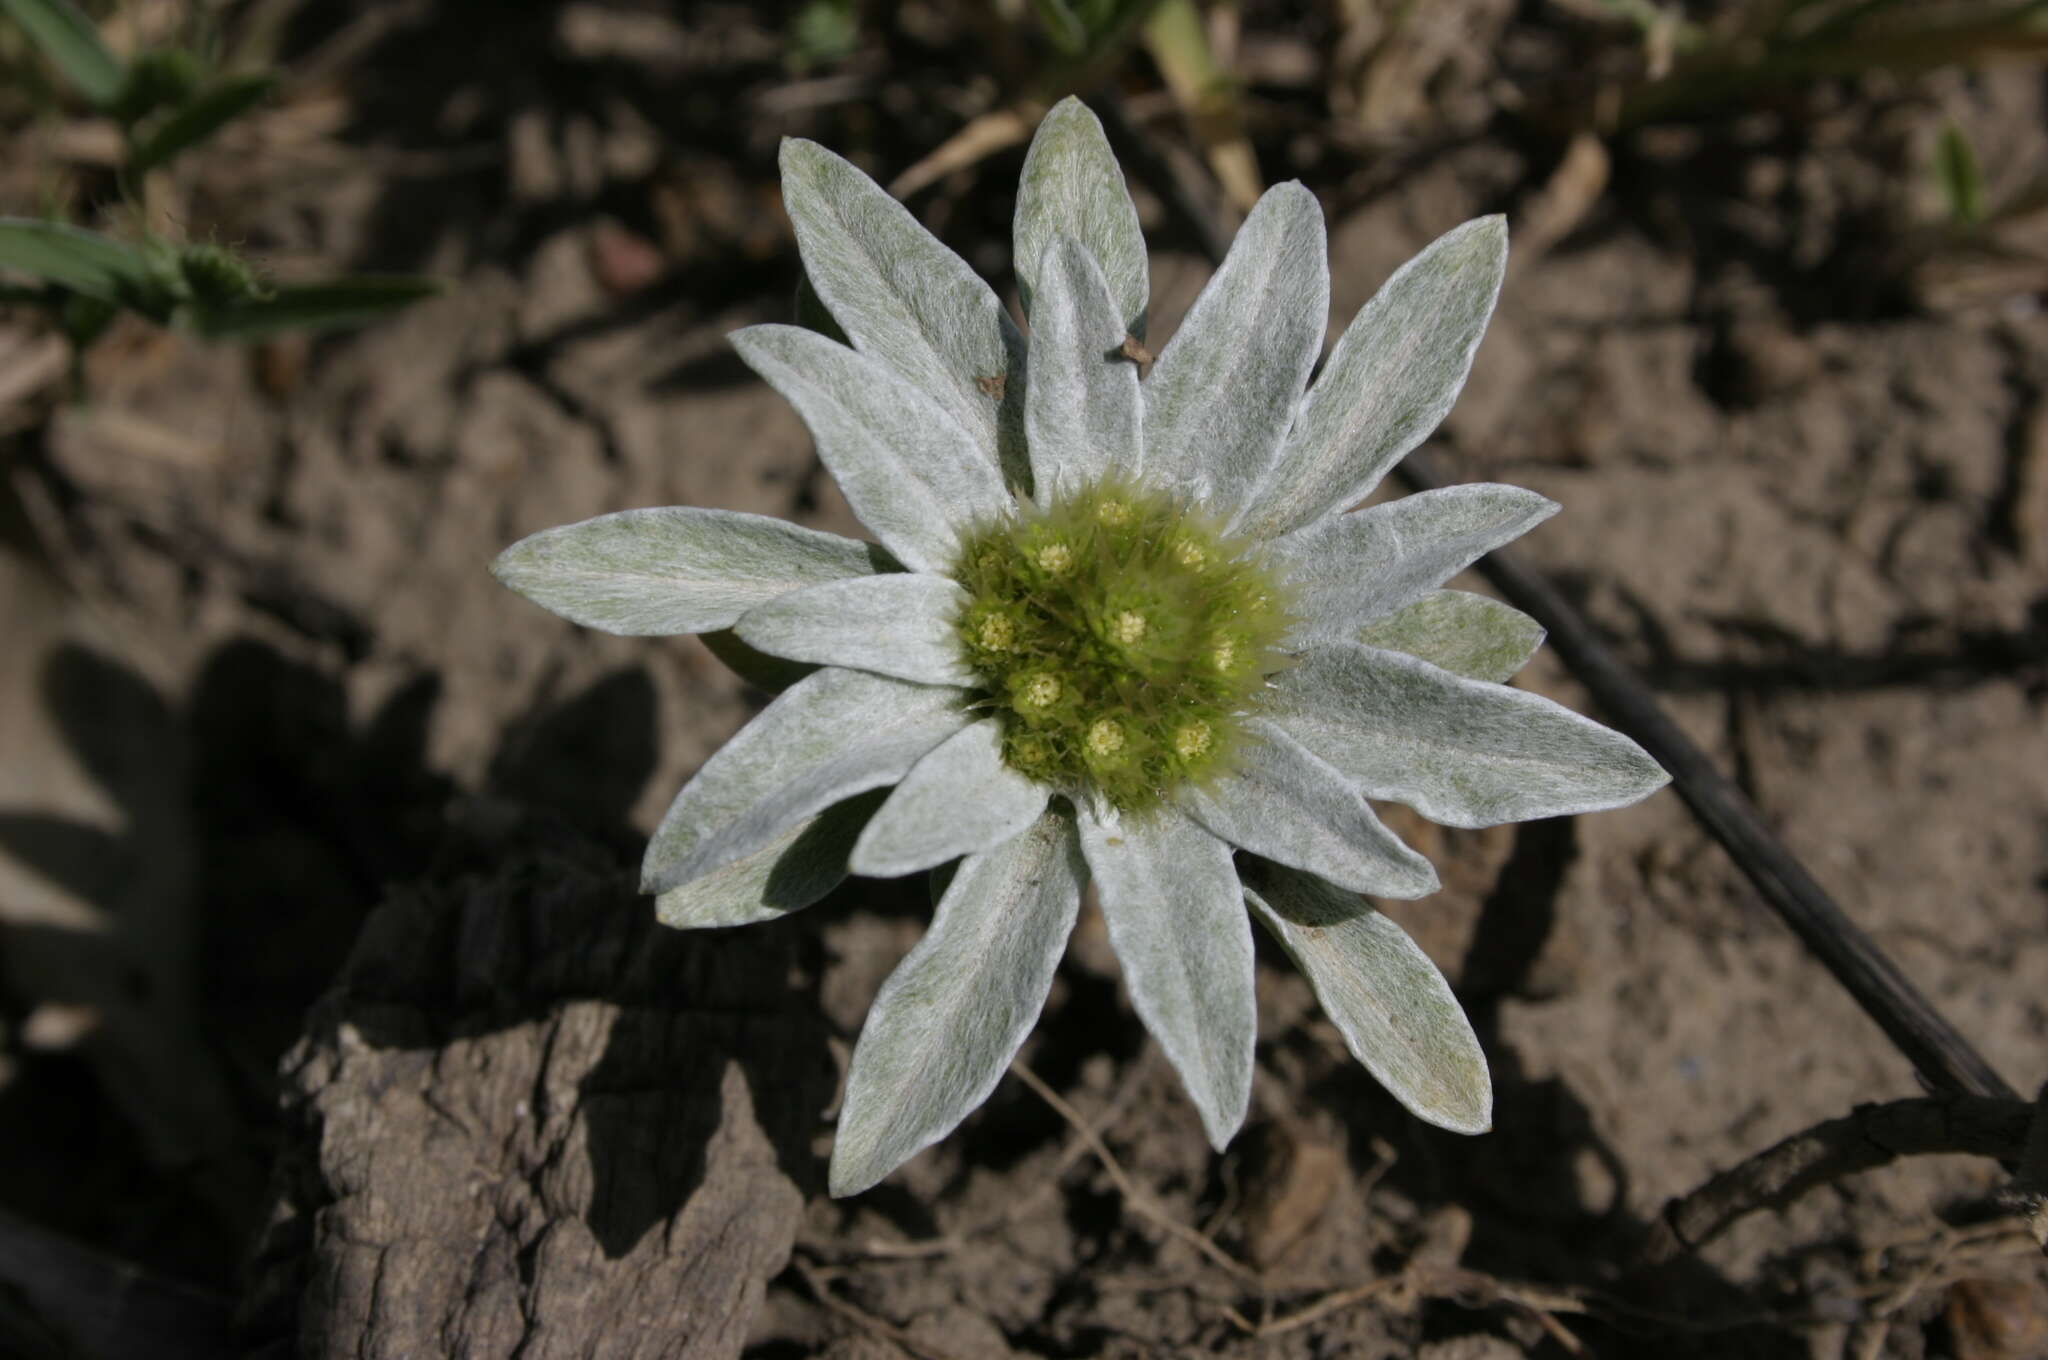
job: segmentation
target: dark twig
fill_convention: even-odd
[[[2006,1202],[2023,1217],[2044,1254],[2048,1254],[2048,1084],[2044,1084],[2033,1106],[2031,1123],[2025,1145],[2019,1156],[2016,1173],[2005,1195]]]
[[[1644,1252],[1645,1263],[1654,1267],[1696,1250],[1749,1212],[1785,1205],[1810,1189],[1847,1175],[1873,1169],[1905,1155],[1969,1154],[2009,1161],[2021,1155],[2034,1108],[2023,1101],[1971,1096],[1941,1096],[1858,1106],[1848,1115],[1804,1130],[1730,1168],[1666,1207]]]
[[[1652,692],[1612,651],[1583,616],[1553,586],[1511,550],[1497,550],[1480,560],[1479,567],[1502,594],[1548,629],[1548,641],[1619,728],[1644,746],[1672,776],[1674,788],[1774,909],[1936,1090],[2017,1101],[2018,1094],[1932,1005],[1767,828],[1754,805],[1662,709]],[[1428,458],[1419,451],[1410,453],[1398,470],[1417,491],[1444,484]]]
[[[1127,1206],[1246,1284],[1257,1284],[1257,1274],[1192,1228],[1178,1220],[1145,1191],[1138,1187],[1113,1153],[1079,1112],[1020,1059],[1013,1061],[1009,1071],[1028,1086],[1060,1116],[1093,1152]]]

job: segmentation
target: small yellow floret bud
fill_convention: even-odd
[[[1194,760],[1206,754],[1212,745],[1213,738],[1211,728],[1207,722],[1196,720],[1178,728],[1173,734],[1173,747],[1182,760]]]
[[[1040,673],[1030,677],[1023,685],[1018,701],[1021,706],[1038,710],[1050,709],[1061,698],[1062,686],[1058,678],[1050,674]]]
[[[1212,664],[1218,672],[1228,672],[1236,668],[1238,657],[1238,647],[1236,641],[1230,638],[1223,638],[1216,643],[1212,652]]]
[[[1112,637],[1118,644],[1128,647],[1136,644],[1144,638],[1148,630],[1148,624],[1144,614],[1131,610],[1119,612],[1111,622],[1110,632]]]
[[[1183,538],[1173,546],[1174,555],[1179,564],[1190,569],[1198,570],[1207,565],[1208,554],[1200,545],[1189,539]]]
[[[1039,548],[1033,558],[1040,569],[1054,576],[1063,575],[1070,570],[1074,564],[1074,553],[1065,543],[1054,542]]]
[[[1089,727],[1086,737],[1086,744],[1089,755],[1098,759],[1114,756],[1123,749],[1125,742],[1124,732],[1119,724],[1110,719],[1099,719]]]
[[[996,652],[1012,651],[1016,643],[1016,626],[1008,616],[997,614],[986,617],[981,623],[977,632],[977,640],[984,649]]]
[[[1132,510],[1129,504],[1121,500],[1106,500],[1097,508],[1097,518],[1100,523],[1113,527],[1118,527],[1129,523],[1132,517]]]

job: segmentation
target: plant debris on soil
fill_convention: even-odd
[[[370,329],[234,348],[122,321],[88,354],[76,403],[34,313],[0,309],[0,1001],[0,1207],[79,1242],[235,1298],[297,1124],[281,1116],[279,1066],[377,906],[473,851],[475,819],[513,809],[623,870],[685,777],[762,703],[693,639],[616,639],[563,624],[496,584],[485,564],[523,534],[616,509],[681,503],[756,511],[859,535],[795,414],[731,355],[726,332],[793,316],[799,263],[774,179],[779,137],[814,137],[887,182],[1028,88],[948,6],[874,7],[850,56],[792,75],[785,36],[799,6],[444,1],[270,5],[285,93],[179,172],[176,214],[280,273],[407,270],[445,278],[448,291]],[[1335,328],[1428,239],[1475,214],[1509,214],[1512,272],[1467,389],[1432,447],[1447,476],[1531,486],[1566,508],[1524,543],[1841,903],[2018,1091],[2048,1076],[2048,328],[2036,241],[1944,235],[1926,157],[1945,126],[1964,129],[1996,188],[2048,167],[2048,90],[2027,67],[1848,80],[1714,118],[1579,141],[1526,112],[1564,99],[1609,31],[1571,5],[1441,4],[1361,57],[1336,40],[1350,6],[1244,4],[1237,51],[1262,176],[1306,182],[1329,216]],[[1651,1273],[1641,1254],[1667,1202],[1796,1131],[1920,1091],[1909,1065],[1788,934],[1674,795],[1618,812],[1468,833],[1388,816],[1444,873],[1438,896],[1387,906],[1452,980],[1494,1065],[1494,1132],[1469,1139],[1419,1125],[1351,1060],[1298,974],[1261,940],[1259,1062],[1251,1125],[1220,1158],[1128,1005],[1099,917],[1089,911],[1015,1073],[965,1125],[866,1196],[826,1198],[830,1081],[755,1082],[750,1095],[800,1213],[744,1338],[747,1357],[941,1357],[1733,1355],[2023,1360],[2048,1354],[2048,1269],[1988,1158],[1920,1156],[1830,1183]],[[717,949],[761,952],[762,1007],[800,1013],[783,1066],[843,1061],[878,986],[928,917],[924,885],[864,883]],[[1126,159],[1152,247],[1155,352],[1210,272],[1177,184],[1206,183],[1203,158],[1151,67],[1138,58],[1105,81],[1151,155]],[[1021,142],[937,171],[908,201],[926,224],[1015,299],[1007,252]],[[35,215],[52,192],[112,203],[85,120],[4,109],[0,212]],[[1581,709],[1585,693],[1548,652],[1517,683]]]

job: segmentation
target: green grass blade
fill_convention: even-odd
[[[1953,122],[1943,129],[1935,149],[1935,168],[1952,222],[1960,227],[1973,227],[1983,222],[1986,216],[1984,190],[1978,162],[1967,139]]]
[[[210,338],[257,340],[288,331],[341,327],[366,323],[412,303],[442,292],[436,280],[406,276],[363,276],[316,284],[278,287],[269,297],[195,307],[192,313],[193,329]]]
[[[91,103],[103,108],[116,101],[126,80],[123,66],[105,46],[93,22],[67,0],[0,0],[0,10],[9,15]]]
[[[213,84],[174,112],[133,150],[130,160],[131,172],[142,173],[163,164],[185,150],[209,138],[221,128],[256,105],[277,86],[276,78],[268,74],[234,77]]]
[[[1085,52],[1088,41],[1088,32],[1081,19],[1064,0],[1038,0],[1035,6],[1044,32],[1061,52],[1075,58]]]
[[[151,277],[144,254],[127,244],[65,224],[28,219],[0,218],[0,268],[17,270],[88,296],[115,302],[131,302],[150,290]]]

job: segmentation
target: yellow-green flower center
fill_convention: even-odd
[[[1211,776],[1228,760],[1239,717],[1256,708],[1266,677],[1281,664],[1276,648],[1289,623],[1282,586],[1252,555],[1250,546],[1168,496],[1116,481],[1088,488],[1041,510],[1027,510],[968,534],[955,573],[969,595],[956,632],[982,684],[982,703],[1002,721],[1006,763],[1030,777],[1074,793],[1092,789],[1127,811],[1153,806],[1177,785]]]

